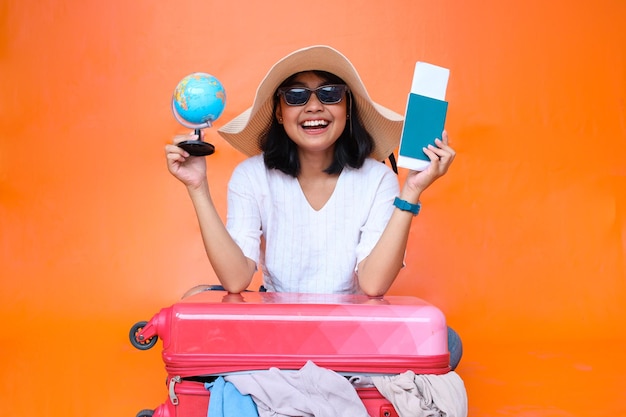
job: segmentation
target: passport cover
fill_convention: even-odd
[[[406,168],[419,171],[427,168],[430,163],[430,158],[421,150],[429,144],[434,144],[434,140],[441,137],[444,129],[448,105],[445,99],[445,95],[449,74],[448,69],[424,62],[417,62],[415,68],[411,89],[408,97],[402,134],[400,143],[398,161],[397,165]]]
[[[416,94],[410,93],[409,95],[399,152],[398,165],[409,169],[418,170],[422,170],[426,168],[430,162],[428,156],[421,149],[429,144],[434,144],[435,138],[441,138],[444,128],[448,105],[447,102]]]

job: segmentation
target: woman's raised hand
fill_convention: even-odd
[[[206,161],[205,157],[196,157],[192,156],[187,152],[176,145],[183,141],[201,139],[196,134],[175,135],[173,143],[165,146],[166,159],[169,172],[188,187],[197,188],[206,182]]]
[[[446,130],[442,134],[442,139],[435,139],[435,146],[431,145],[423,149],[430,160],[429,166],[424,171],[411,171],[407,177],[404,192],[408,192],[413,195],[416,194],[418,199],[421,193],[435,181],[447,172],[455,157],[455,150],[449,146],[449,140]]]

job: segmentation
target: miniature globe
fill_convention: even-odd
[[[179,122],[186,127],[194,129],[202,129],[211,126],[213,122],[219,118],[225,108],[226,98],[226,93],[220,81],[212,75],[200,72],[196,72],[184,77],[178,84],[175,89],[172,100],[172,108],[174,115]]]

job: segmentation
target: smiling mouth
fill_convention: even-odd
[[[329,122],[325,120],[310,120],[302,123],[301,126],[305,129],[309,129],[324,128],[328,126]]]

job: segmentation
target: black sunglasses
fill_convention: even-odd
[[[311,94],[315,93],[318,99],[322,104],[327,105],[340,103],[343,99],[344,93],[348,91],[347,85],[341,84],[332,84],[330,85],[324,85],[314,89],[310,89],[306,87],[282,87],[277,90],[277,95],[282,96],[286,104],[290,106],[301,106],[306,104],[310,98]]]

